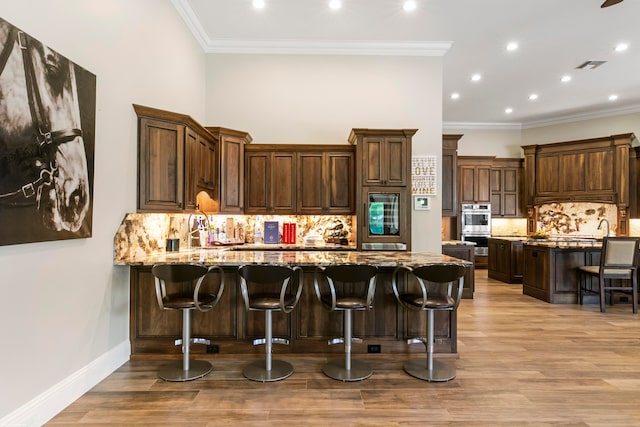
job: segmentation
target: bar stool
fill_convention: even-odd
[[[465,267],[458,264],[438,264],[419,266],[414,268],[402,266],[395,269],[392,278],[392,287],[398,303],[406,309],[427,312],[427,337],[414,338],[407,340],[407,344],[411,344],[421,342],[426,346],[427,360],[411,360],[404,365],[405,371],[411,376],[431,382],[448,381],[456,377],[456,371],[454,367],[434,359],[434,312],[439,311],[455,311],[462,297]],[[398,277],[404,272],[405,284],[401,293]],[[454,285],[457,281],[457,289]],[[411,280],[412,276],[416,280]]]
[[[351,359],[352,342],[362,343],[361,339],[352,337],[352,311],[357,310],[367,310],[372,309],[375,290],[377,267],[368,265],[346,264],[317,268],[314,277],[314,287],[317,298],[328,311],[343,311],[343,337],[331,339],[328,343],[330,345],[344,343],[345,359],[332,359],[323,368],[324,374],[331,378],[345,382],[362,380],[372,376],[373,370],[365,362]],[[324,277],[328,286],[327,292],[322,292],[320,276]],[[337,289],[336,284],[341,284]]]
[[[155,287],[158,306],[163,310],[182,310],[182,338],[175,340],[175,345],[182,345],[183,359],[163,366],[159,372],[159,377],[167,381],[187,381],[206,376],[212,369],[212,365],[208,361],[190,360],[190,344],[211,344],[208,339],[191,337],[191,311],[196,309],[202,312],[208,311],[214,307],[220,299],[224,288],[224,273],[220,267],[214,266],[209,268],[198,264],[159,264],[153,266],[151,270],[155,280]],[[220,275],[220,283],[216,293],[210,292],[207,284],[203,285],[205,277],[214,270],[218,271]]]
[[[241,291],[245,306],[247,311],[265,311],[265,337],[253,340],[253,345],[265,344],[265,361],[259,360],[244,368],[243,375],[250,380],[265,382],[281,380],[290,376],[294,372],[293,367],[290,363],[279,360],[272,360],[272,343],[289,345],[289,340],[282,338],[274,338],[272,334],[272,313],[277,310],[286,313],[290,313],[298,303],[302,290],[302,270],[299,266],[293,268],[275,265],[246,265],[240,267],[238,271],[241,281]],[[279,291],[269,291],[269,285],[281,283]],[[297,282],[297,288],[294,295],[291,291],[293,287],[292,282]]]

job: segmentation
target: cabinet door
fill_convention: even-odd
[[[520,201],[519,192],[520,171],[516,168],[505,168],[502,173],[503,177],[502,206],[502,214],[506,217],[519,217],[521,214],[519,206],[520,206],[519,199]]]
[[[326,168],[327,184],[326,188],[327,190],[325,208],[325,212],[336,214],[349,214],[353,213],[355,205],[355,198],[354,183],[355,179],[354,170],[354,153],[350,152],[346,153],[342,152],[328,152],[326,156],[325,164]]]
[[[167,212],[182,211],[184,204],[184,126],[171,122],[141,117],[139,121],[139,141],[138,190],[138,210],[161,210]]]
[[[503,216],[504,212],[503,199],[503,170],[500,168],[492,168],[490,174],[491,208],[491,212],[492,216]]]
[[[385,152],[384,153],[385,157],[382,159],[385,174],[383,185],[398,186],[404,186],[408,185],[407,178],[408,174],[407,149],[407,140],[403,137],[387,137],[384,141]]]
[[[489,203],[491,199],[490,183],[491,177],[491,168],[488,166],[479,166],[476,170],[476,180],[475,187],[476,201],[480,203]]]
[[[216,181],[216,152],[215,143],[199,136],[198,143],[199,149],[198,156],[199,160],[198,165],[198,186],[204,188],[214,190]]]
[[[325,190],[323,170],[323,166],[324,158],[323,153],[298,153],[297,192],[297,212],[300,214],[320,214],[324,213],[324,204],[323,200]]]
[[[246,166],[245,170],[246,200],[245,213],[267,213],[269,206],[269,190],[271,186],[269,170],[270,154],[266,152],[247,152],[245,158]]]
[[[403,137],[365,137],[363,140],[363,185],[375,185],[404,186],[408,185],[407,179],[408,169],[408,149],[407,138]]]
[[[185,142],[184,165],[184,208],[190,210],[196,209],[196,195],[197,173],[199,169],[199,138],[196,132],[189,128],[185,128]]]
[[[457,162],[457,154],[456,149],[447,149],[443,147],[442,162],[442,216],[453,216],[457,214],[457,197],[456,176],[457,172],[456,168]]]
[[[296,209],[296,195],[295,164],[296,158],[295,153],[289,152],[274,152],[271,157],[270,190],[270,208],[268,212],[278,214],[288,214],[295,213]]]
[[[473,166],[461,166],[459,175],[460,195],[460,203],[475,203],[475,182],[476,168]]]
[[[220,139],[221,161],[220,186],[220,213],[243,213],[244,205],[243,207],[244,192],[243,188],[244,180],[244,141],[238,137],[222,135]]]

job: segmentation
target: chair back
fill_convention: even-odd
[[[279,309],[287,313],[291,312],[300,299],[303,281],[302,270],[300,267],[292,267],[280,265],[259,264],[259,265],[250,264],[239,267],[238,271],[241,281],[241,293],[247,310],[251,308],[250,299],[254,290],[256,295],[261,295],[261,297],[269,296],[269,294],[277,294],[280,302]],[[295,295],[293,299],[289,297],[294,290],[293,286],[297,284]],[[275,285],[280,286],[277,291],[270,292],[269,289],[273,289]],[[253,289],[250,291],[250,285]]]
[[[614,268],[621,268],[625,269],[637,267],[638,257],[638,251],[640,239],[632,237],[605,237],[603,241],[603,248],[600,261],[601,267],[609,269]]]
[[[397,300],[404,308],[415,309],[425,309],[430,302],[438,301],[439,308],[456,310],[462,297],[466,267],[460,264],[452,263],[443,264],[425,265],[413,267],[397,267],[392,276],[392,287]],[[410,289],[410,282],[406,282],[405,291],[400,291],[398,277],[403,271],[416,278],[419,289],[415,291]]]
[[[224,273],[219,266],[208,267],[198,264],[158,264],[153,266],[151,271],[154,277],[158,305],[162,309],[183,309],[196,308],[200,311],[208,311],[216,305],[220,298],[224,289]],[[212,270],[218,270],[220,274],[220,283],[217,292],[212,292],[202,286],[205,278]]]
[[[378,270],[376,266],[360,264],[342,264],[323,267],[318,267],[314,276],[314,287],[318,300],[330,310],[335,310],[337,298],[346,296],[360,298],[366,301],[366,307],[371,308],[375,294],[375,287]],[[321,282],[321,277],[325,277],[328,287],[327,291],[323,292]],[[336,286],[340,284],[339,288]]]

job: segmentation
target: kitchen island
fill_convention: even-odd
[[[260,354],[264,349],[252,345],[251,340],[264,335],[263,313],[245,311],[239,291],[236,272],[238,266],[246,264],[280,264],[303,267],[304,274],[302,298],[291,314],[273,313],[273,335],[290,339],[290,346],[273,346],[276,353],[339,353],[343,351],[341,346],[327,346],[327,340],[342,335],[342,313],[327,312],[316,299],[313,287],[315,267],[335,264],[358,263],[374,265],[380,269],[372,311],[354,313],[354,335],[364,339],[363,344],[353,344],[353,353],[368,353],[370,345],[378,345],[383,353],[425,352],[424,345],[406,345],[406,338],[425,335],[424,312],[406,312],[397,305],[391,286],[391,275],[394,268],[400,265],[417,265],[455,262],[470,267],[470,262],[436,253],[318,250],[234,250],[230,248],[208,248],[204,249],[191,249],[174,252],[159,251],[115,257],[114,264],[130,266],[130,334],[132,354],[151,353],[168,354],[180,352],[180,348],[173,345],[173,339],[180,337],[180,313],[160,310],[157,304],[151,266],[157,263],[193,263],[222,266],[225,273],[225,289],[220,302],[213,310],[205,313],[195,312],[192,319],[193,335],[208,338],[213,344],[209,346],[194,346],[191,351],[232,354],[251,353]],[[457,353],[456,314],[451,312],[436,313],[436,351],[443,353]],[[207,280],[218,280],[213,273]]]
[[[523,250],[524,269],[523,276],[523,294],[551,303],[570,304],[576,304],[578,300],[577,296],[579,281],[578,267],[586,265],[598,265],[600,260],[600,254],[602,246],[602,241],[595,239],[571,239],[551,240],[542,239],[524,241]],[[585,298],[586,303],[592,302]]]

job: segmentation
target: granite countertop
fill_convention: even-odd
[[[333,250],[285,250],[281,251],[275,250],[232,250],[226,248],[187,249],[175,252],[160,251],[148,254],[140,254],[126,258],[113,260],[115,265],[150,266],[159,263],[198,263],[206,265],[217,265],[234,267],[246,264],[280,264],[304,266],[311,266],[354,263],[374,265],[380,267],[393,267],[401,265],[409,266],[446,263],[452,262],[468,266],[473,265],[469,262],[441,254],[422,252],[386,251],[357,251],[349,250],[345,251]]]
[[[531,239],[524,241],[524,244],[534,246],[544,247],[563,248],[602,248],[602,241],[597,239],[577,239],[573,240],[569,239],[565,239],[561,240],[557,239]]]
[[[530,240],[530,238],[526,236],[495,236],[493,235],[489,238],[496,239],[512,241],[525,241]]]
[[[476,242],[472,242],[459,240],[445,240],[447,241],[442,241],[442,245],[461,245],[476,246]]]

